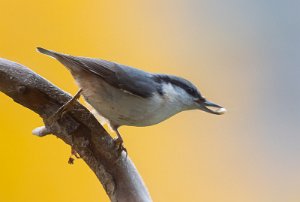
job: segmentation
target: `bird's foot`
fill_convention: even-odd
[[[62,106],[52,115],[48,118],[49,123],[50,121],[50,125],[51,125],[55,122],[60,119],[64,116],[66,112],[68,112],[73,105],[74,105],[75,101],[79,99],[80,95],[80,94],[82,91],[82,89],[79,89],[79,90],[72,99],[71,99]]]
[[[68,161],[69,164],[74,164],[75,158],[74,160],[73,156],[77,159],[82,158],[80,156],[73,147],[72,145],[71,150],[71,154]]]
[[[126,149],[123,144],[123,140],[121,138],[117,138],[115,139],[114,140],[116,147],[116,148],[118,152],[118,153],[120,157],[123,151],[126,153],[126,159],[128,155],[127,149]]]

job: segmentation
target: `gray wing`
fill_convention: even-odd
[[[145,98],[152,96],[156,92],[161,93],[162,91],[159,83],[157,82],[152,74],[127,66],[103,60],[84,57],[77,57],[69,55],[63,54],[53,51],[38,47],[37,50],[42,53],[50,56],[55,58],[68,68],[71,70],[84,70],[98,76],[106,82],[111,85],[128,93]]]
[[[69,56],[63,55],[73,62],[83,69],[96,75],[102,78],[106,82],[111,85],[128,93],[136,95],[145,98],[150,97],[156,92],[161,92],[160,86],[153,78],[152,74],[143,71],[127,66],[99,59],[80,57]]]

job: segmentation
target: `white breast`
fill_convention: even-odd
[[[147,126],[156,124],[166,119],[183,110],[182,102],[178,98],[178,93],[174,87],[170,84],[164,86],[162,90],[166,93],[162,96],[157,93],[149,98],[143,98],[115,88],[95,77],[90,77],[89,82],[85,82],[87,78],[83,79],[77,77],[76,80],[79,85],[83,90],[82,93],[86,100],[100,115],[109,120],[112,125],[117,126],[125,125],[136,126]]]

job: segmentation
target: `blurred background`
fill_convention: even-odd
[[[284,1],[238,0],[219,1],[209,0],[187,0],[183,1],[171,0],[156,1],[136,0],[125,1],[77,0],[27,1],[1,0],[0,53],[0,57],[21,63],[29,67],[69,93],[75,94],[78,88],[65,68],[54,60],[36,52],[35,47],[40,46],[69,54],[101,58],[140,68],[146,71],[178,75],[188,79],[198,86],[204,96],[228,109],[228,113],[223,116],[216,116],[199,111],[190,111],[182,113],[158,125],[144,128],[122,127],[121,131],[125,140],[125,145],[149,189],[154,201],[165,202],[169,201],[242,202],[300,202],[300,123],[300,109],[298,105],[300,100],[299,80],[300,72],[300,24],[299,1],[291,0]],[[0,93],[0,202],[76,202],[87,201],[92,202],[109,201],[100,183],[82,160],[77,160],[73,166],[67,164],[71,148],[53,136],[39,138],[31,135],[32,129],[43,124],[41,119],[34,113],[20,106],[4,95]]]

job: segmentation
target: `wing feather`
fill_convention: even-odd
[[[126,92],[144,98],[152,96],[159,88],[159,84],[152,79],[152,74],[130,67],[112,62],[107,61],[105,60],[89,58],[81,57],[67,56],[68,60],[72,62],[83,69],[100,77],[106,82],[113,86]]]
[[[161,86],[159,82],[155,79],[153,75],[147,72],[134,68],[127,66],[104,60],[84,57],[78,57],[60,53],[42,48],[38,46],[37,50],[42,53],[50,56],[55,58],[59,61],[69,69],[74,72],[83,70],[91,73],[99,77],[112,86],[130,94],[145,98],[149,97],[153,95],[157,92],[161,94]]]

